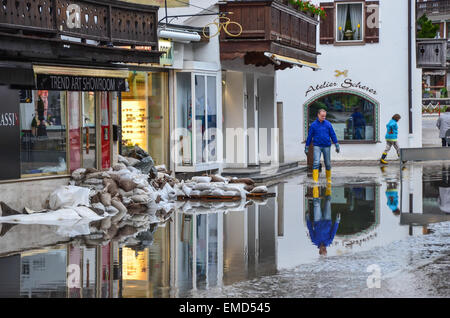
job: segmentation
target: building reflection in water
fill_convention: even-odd
[[[101,297],[105,298],[128,297],[182,297],[195,295],[195,290],[206,290],[262,276],[275,274],[280,270],[316,261],[320,256],[317,248],[310,240],[306,215],[314,211],[314,189],[299,183],[298,179],[294,178],[269,188],[278,195],[263,201],[233,203],[192,203],[183,206],[173,214],[171,221],[140,233],[136,237],[136,244],[120,246],[114,241],[102,246],[87,246],[83,244],[72,242],[39,249],[33,246],[33,250],[3,254],[0,258],[0,297],[67,297],[82,298]],[[409,236],[408,227],[399,227],[399,218],[392,212],[386,192],[391,190],[387,182],[366,182],[360,184],[333,186],[328,193],[326,187],[318,188],[319,207],[324,208],[325,196],[329,197],[331,220],[335,220],[340,213],[340,221],[335,235],[328,249],[328,257],[342,254],[367,250]],[[16,225],[0,239],[0,246],[6,246],[3,241],[24,225]],[[78,266],[79,272],[67,271],[72,266]]]

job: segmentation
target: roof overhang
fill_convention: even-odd
[[[265,52],[264,55],[274,62],[277,65],[281,65],[282,62],[291,64],[297,66],[301,67],[305,66],[310,68],[314,70],[315,71],[319,70],[320,68],[318,64],[309,62],[302,60],[284,56],[281,55],[268,52]]]

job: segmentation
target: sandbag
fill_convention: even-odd
[[[188,186],[185,184],[183,184],[182,187],[182,189],[186,196],[190,197],[191,196],[192,188]]]
[[[130,197],[131,200],[136,203],[147,203],[149,201],[149,197],[146,195],[134,195]]]
[[[52,210],[56,210],[60,209],[64,207],[75,207],[81,205],[89,206],[90,204],[89,199],[90,189],[81,187],[73,186],[62,186],[57,189],[50,194],[49,199],[49,208]]]
[[[250,178],[235,178],[237,179],[232,179],[228,182],[231,183],[243,183],[249,185],[254,185],[255,181]]]
[[[84,168],[78,168],[72,172],[72,178],[77,181],[84,179],[86,173],[86,169]]]
[[[213,189],[215,190],[211,191],[211,195],[216,196],[224,196],[224,191],[221,189]]]
[[[211,179],[211,182],[227,182],[228,180],[228,179],[219,175],[210,175]]]
[[[92,178],[90,179],[86,179],[84,182],[84,184],[91,185],[99,185],[103,184],[103,180],[102,179]]]
[[[132,157],[125,157],[125,158],[128,162],[130,166],[134,166],[139,163],[140,163],[140,160]]]
[[[268,188],[265,186],[259,186],[255,187],[255,188],[251,190],[251,193],[268,193]]]
[[[98,202],[100,203],[96,203],[92,204],[92,208],[94,212],[95,212],[99,215],[104,215],[106,211],[106,210],[105,206],[102,203]]]
[[[127,213],[127,209],[123,203],[117,199],[115,198],[114,197],[111,201],[112,206],[119,210],[119,213]]]
[[[137,187],[137,185],[134,181],[127,179],[120,179],[119,185],[120,187],[121,188],[126,191],[126,192],[131,191]]]
[[[111,216],[113,216],[117,214],[118,212],[119,214],[119,210],[113,206],[107,206],[106,208],[106,212]]]
[[[127,166],[123,163],[118,163],[114,165],[113,168],[114,171],[119,171],[127,168]]]
[[[110,206],[111,206],[111,200],[112,198],[110,193],[106,192],[104,193],[100,193],[100,201],[105,207]]]
[[[211,181],[211,177],[203,176],[194,176],[193,178],[192,176],[192,181],[199,183],[210,183]]]
[[[194,187],[195,190],[203,191],[204,190],[212,190],[213,188],[212,184],[208,183],[197,183]]]
[[[103,184],[105,185],[105,189],[110,193],[112,197],[116,196],[119,192],[119,188],[117,184],[114,180],[109,178],[105,178],[104,180],[103,178]]]

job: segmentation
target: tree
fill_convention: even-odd
[[[438,30],[439,29],[439,25],[434,25],[431,20],[428,19],[424,13],[417,21],[418,30],[417,31],[417,38],[435,38]]]

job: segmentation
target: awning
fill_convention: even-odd
[[[288,63],[302,67],[304,66],[312,68],[315,71],[320,69],[320,68],[317,64],[297,59],[284,56],[268,52],[265,52],[264,55],[273,61],[273,62],[278,65],[282,63],[280,62]]]

